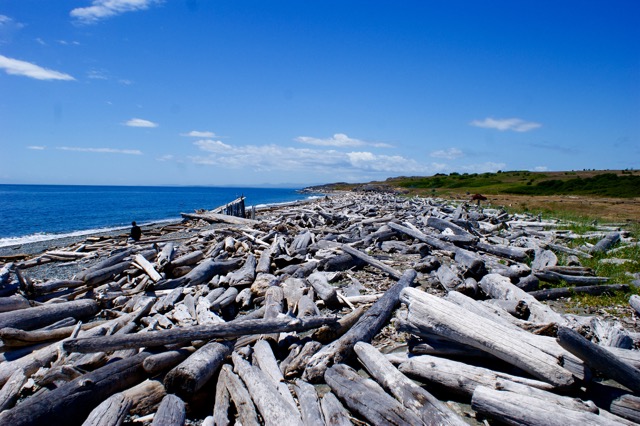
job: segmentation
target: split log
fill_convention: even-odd
[[[557,358],[544,352],[529,340],[522,337],[528,333],[524,331],[519,332],[511,328],[467,311],[452,303],[437,297],[412,288],[407,288],[402,291],[401,299],[409,308],[408,321],[425,330],[488,352],[504,361],[516,366],[536,377],[560,388],[569,387],[574,383],[573,375],[567,370],[561,367]]]
[[[220,426],[229,424],[229,400],[233,401],[236,408],[239,422],[243,425],[250,426],[258,426],[259,424],[257,412],[248,390],[240,378],[234,373],[230,365],[226,364],[221,368],[216,389],[216,395],[213,416],[215,425]]]
[[[321,409],[323,414],[325,424],[328,426],[353,426],[348,412],[332,392],[325,393],[320,402]]]
[[[102,402],[93,410],[82,424],[82,426],[104,426],[121,425],[128,414],[133,402],[122,393],[116,393]]]
[[[7,327],[17,328],[25,330],[30,330],[47,325],[68,317],[73,317],[79,319],[87,318],[95,314],[99,311],[99,306],[97,302],[93,300],[78,300],[75,301],[44,305],[8,312],[0,313],[0,329]]]
[[[357,413],[370,423],[376,425],[388,424],[413,426],[423,424],[422,420],[415,414],[389,395],[374,381],[363,377],[350,367],[344,364],[337,364],[326,370],[324,375],[325,381],[331,389],[352,411]]]
[[[265,373],[258,368],[251,365],[238,354],[235,351],[232,355],[234,368],[247,387],[252,398],[266,425],[280,426],[301,424],[302,419],[298,410],[291,406],[279,393],[276,388],[268,378]]]
[[[168,392],[186,396],[195,393],[205,385],[217,371],[231,351],[231,345],[214,342],[212,342],[203,346],[193,353],[187,359],[167,373],[164,379],[164,383]]]
[[[143,352],[132,357],[113,362],[94,371],[85,374],[74,380],[41,395],[37,398],[30,398],[15,407],[0,414],[0,423],[14,426],[63,424],[67,425],[80,424],[97,405],[113,394],[142,381],[145,373],[142,367],[142,361],[150,354]]]
[[[609,294],[621,291],[625,292],[629,291],[629,285],[625,284],[612,284],[610,285],[600,285],[592,286],[574,287],[554,288],[532,291],[527,293],[539,301],[550,300],[554,300],[565,297],[571,297],[578,294],[585,294],[596,295]]]
[[[422,355],[409,358],[400,364],[398,368],[402,373],[446,390],[454,394],[460,395],[470,399],[475,389],[479,386],[495,387],[499,381],[510,381],[545,390],[551,391],[554,387],[548,383],[496,371],[487,368],[475,366],[469,364],[435,356]]]
[[[285,383],[283,375],[279,368],[274,354],[269,343],[264,340],[260,340],[254,344],[253,351],[253,360],[255,365],[266,374],[281,395],[292,407],[296,408],[296,404],[286,383]]]
[[[462,419],[436,398],[424,389],[416,384],[399,371],[375,348],[367,343],[359,342],[354,346],[354,350],[359,360],[373,378],[385,389],[389,392],[404,406],[420,417],[425,425],[467,425]]]
[[[613,354],[605,349],[591,342],[575,331],[565,327],[561,327],[558,331],[558,343],[567,350],[582,360],[591,367],[599,371],[604,375],[627,387],[635,392],[640,392],[640,370],[621,360]]]
[[[153,426],[184,426],[186,418],[186,410],[184,402],[178,396],[171,394],[167,394],[163,399],[155,415],[151,424]]]
[[[64,342],[63,346],[66,351],[85,353],[109,351],[134,348],[162,346],[172,344],[182,344],[197,340],[230,339],[249,334],[258,334],[276,332],[304,331],[336,322],[336,317],[310,317],[303,319],[293,319],[289,318],[275,319],[235,320],[230,322],[211,325],[180,328],[142,333],[106,336],[101,337],[72,339]]]
[[[294,388],[300,406],[300,410],[302,415],[303,424],[308,425],[321,425],[325,424],[320,407],[319,398],[314,386],[299,379],[295,381]]]
[[[351,329],[336,341],[324,347],[311,358],[304,372],[303,379],[312,382],[320,380],[329,366],[346,361],[352,354],[353,347],[358,341],[369,342],[388,321],[399,302],[400,292],[412,284],[417,274],[414,270],[407,270],[393,286],[365,313]]]

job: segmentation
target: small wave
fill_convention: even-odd
[[[3,247],[48,241],[63,238],[84,236],[99,233],[116,231],[130,228],[128,227],[113,227],[111,228],[102,228],[78,231],[67,233],[61,233],[57,234],[51,233],[39,233],[18,237],[12,237],[0,238],[0,247]]]

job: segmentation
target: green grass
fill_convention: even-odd
[[[519,195],[582,195],[623,198],[640,197],[640,176],[634,174],[634,171],[622,171],[618,173],[606,172],[585,172],[541,173],[522,171],[509,171],[509,172],[462,174],[457,173],[445,174],[438,174],[426,177],[400,177],[387,179],[385,183],[393,186],[410,189],[427,189],[436,190],[442,193],[453,192],[457,190],[465,190],[469,192],[482,192],[488,194],[495,194],[499,193]]]

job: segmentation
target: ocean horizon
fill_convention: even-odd
[[[192,212],[198,209],[210,210],[223,205],[241,196],[245,196],[246,207],[278,204],[301,200],[320,195],[300,192],[301,188],[212,187],[206,186],[124,186],[0,184],[0,247],[96,233],[130,228],[132,220],[142,226],[179,220],[181,212]]]

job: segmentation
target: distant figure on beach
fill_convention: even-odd
[[[141,237],[142,234],[141,229],[136,223],[134,220],[132,223],[131,233],[130,231],[130,237],[135,241],[139,241]]]

